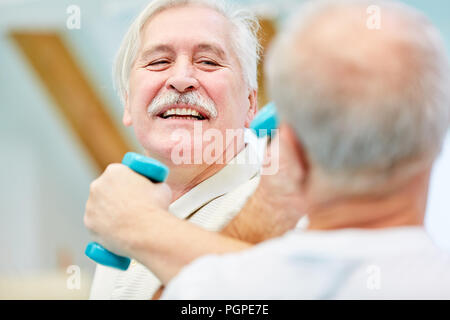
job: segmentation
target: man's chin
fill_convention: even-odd
[[[165,164],[170,167],[176,166],[183,167],[190,167],[194,165],[203,165],[216,161],[214,160],[205,162],[202,142],[198,141],[195,145],[191,137],[185,139],[184,141],[175,139],[175,141],[165,137],[158,141],[146,142],[148,143],[143,144],[145,147],[146,155],[164,163]]]

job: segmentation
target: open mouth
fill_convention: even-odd
[[[206,115],[203,114],[198,111],[191,108],[171,108],[169,109],[164,111],[159,114],[158,113],[158,117],[165,119],[176,119],[195,120],[205,120],[207,119]]]

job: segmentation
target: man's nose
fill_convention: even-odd
[[[170,90],[176,90],[181,93],[193,90],[198,89],[199,85],[198,80],[194,76],[194,72],[193,67],[186,63],[180,63],[174,68],[174,72],[167,81],[166,88]]]

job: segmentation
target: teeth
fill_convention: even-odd
[[[189,116],[200,117],[200,113],[195,110],[191,109],[182,108],[173,108],[168,110],[161,116],[166,117],[174,115],[178,115]]]

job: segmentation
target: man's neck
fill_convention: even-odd
[[[246,147],[244,143],[237,148],[236,152],[231,153],[224,150],[223,161],[217,162],[210,164],[200,164],[196,165],[180,166],[175,165],[170,167],[170,172],[166,182],[172,190],[172,202],[176,200],[196,186],[207,179],[214,175],[221,170],[236,156]]]
[[[223,168],[227,164],[226,163],[222,164],[214,164],[207,166],[197,165],[193,165],[189,168],[183,167],[176,167],[170,168],[170,173],[168,178],[166,182],[172,190],[172,202],[176,200],[189,191],[197,185],[203,181],[209,178],[215,174]]]
[[[357,196],[337,199],[324,204],[317,205],[310,208],[308,214],[309,224],[308,229],[313,230],[327,230],[349,228],[356,228],[371,229],[404,226],[418,226],[423,225],[426,207],[428,189],[429,171],[418,175],[391,193],[374,196]]]

